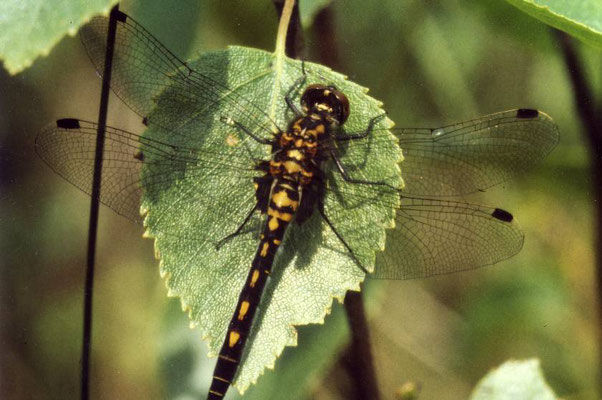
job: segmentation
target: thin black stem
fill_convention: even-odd
[[[81,400],[89,400],[90,362],[90,355],[92,336],[92,320],[95,259],[97,235],[102,166],[108,105],[114,46],[117,26],[114,14],[119,9],[117,4],[112,10],[109,24],[100,104],[93,176],[90,211],[87,260],[84,294],[83,329],[81,372]]]
[[[595,96],[587,81],[582,63],[577,53],[574,42],[568,35],[560,31],[555,30],[556,39],[560,45],[574,91],[574,101],[585,130],[590,146],[592,158],[592,178],[593,182],[595,223],[594,229],[595,235],[594,242],[596,270],[596,281],[597,289],[599,332],[602,332],[602,110],[597,104]],[[599,344],[599,362],[602,363],[602,344]],[[601,385],[600,392],[602,394],[602,375],[599,381]],[[598,370],[602,373],[602,365]]]

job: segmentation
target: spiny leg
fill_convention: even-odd
[[[293,102],[291,96],[296,90],[304,85],[307,78],[307,75],[305,70],[304,61],[302,61],[302,70],[303,76],[297,79],[291,86],[287,92],[284,98],[287,105],[290,110],[294,113],[297,118],[303,115],[303,113]]]
[[[242,231],[245,226],[251,218],[254,213],[258,208],[259,210],[259,204],[257,203],[251,210],[245,218],[241,225],[236,229],[236,231],[228,235],[220,240],[215,244],[216,250],[220,250],[221,247],[228,241],[239,235]]]
[[[323,203],[320,203],[318,208],[321,216],[328,225],[335,235],[341,242],[348,251],[352,258],[357,264],[364,273],[368,274],[371,273],[367,270],[365,268],[356,256],[352,249],[338,232],[330,220],[327,216],[325,212]]]
[[[337,168],[343,179],[344,180],[349,183],[358,184],[373,185],[384,186],[396,191],[399,189],[385,182],[381,181],[372,181],[356,179],[352,178],[346,170],[339,157],[334,153],[333,149],[329,150],[331,156],[334,161]]]
[[[273,179],[268,175],[263,177],[258,177],[254,179],[255,185],[255,196],[257,200],[256,204],[250,211],[236,231],[228,235],[219,241],[216,245],[216,249],[218,250],[228,241],[240,234],[256,210],[258,210],[264,214],[267,212],[269,197]],[[269,162],[262,162],[255,167],[259,170],[262,171],[269,167]]]
[[[386,116],[386,113],[371,118],[367,128],[361,133],[353,134],[348,134],[344,136],[335,136],[335,141],[344,141],[362,139],[367,137],[373,130],[376,123]]]
[[[256,135],[250,130],[245,126],[239,122],[229,117],[221,116],[220,121],[227,125],[236,127],[237,128],[260,144],[269,145],[273,143],[273,139],[268,139],[262,138]],[[273,135],[276,136],[276,134]]]

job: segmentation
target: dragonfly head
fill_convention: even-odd
[[[304,112],[318,114],[324,118],[330,123],[334,123],[341,126],[348,118],[350,110],[349,102],[345,95],[334,86],[329,85],[313,84],[307,87],[301,98],[300,102]]]

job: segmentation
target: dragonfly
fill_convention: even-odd
[[[287,126],[281,127],[260,105],[209,75],[195,69],[168,50],[160,41],[128,15],[116,12],[117,30],[111,88],[140,117],[145,125],[160,133],[156,136],[141,135],[107,126],[100,201],[122,216],[142,223],[141,203],[144,193],[159,190],[178,176],[178,200],[173,204],[186,212],[209,213],[222,223],[203,235],[220,251],[227,251],[230,243],[251,238],[256,242],[256,256],[240,267],[249,270],[224,339],[207,399],[222,399],[236,376],[247,340],[274,262],[285,243],[285,232],[302,225],[315,214],[324,222],[359,269],[373,279],[412,279],[467,270],[506,260],[520,251],[525,237],[512,214],[500,208],[472,204],[457,198],[484,190],[529,170],[549,153],[558,141],[558,129],[550,117],[541,111],[529,109],[510,110],[439,128],[384,128],[379,124],[385,115],[374,115],[362,131],[345,131],[345,122],[354,109],[344,92],[326,82],[306,84],[305,72],[282,99],[291,115]],[[54,171],[90,195],[97,129],[96,123],[74,118],[63,118],[43,130],[36,139],[36,152]],[[368,270],[356,255],[355,242],[344,235],[339,227],[345,223],[331,200],[367,202],[384,210],[395,210],[395,229],[388,230],[385,251],[377,255],[374,270]],[[348,165],[361,165],[361,158],[346,148],[367,148],[377,152],[391,149],[373,135],[385,129],[393,133],[402,150],[405,187],[386,179],[365,179]],[[82,29],[81,37],[89,56],[100,75],[104,75],[104,58],[108,18],[96,17]],[[234,192],[254,184],[255,191],[246,190],[242,202],[215,205],[210,193],[197,192],[184,184],[192,177],[218,184],[227,177]],[[216,123],[229,126],[238,136],[211,138],[199,124],[200,116],[217,115]],[[263,158],[238,142],[240,137],[268,150]],[[178,223],[162,225],[165,235],[183,235]],[[301,94],[299,107],[293,98],[298,90]],[[362,187],[361,195],[352,189]]]

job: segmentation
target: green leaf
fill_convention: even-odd
[[[80,26],[84,24],[94,15],[101,13],[106,15],[118,0],[89,0],[85,1],[59,0],[48,1],[44,0],[3,0],[0,4],[0,59],[4,60],[5,68],[12,74],[16,74],[29,67],[38,56],[45,56],[66,34],[75,35]]]
[[[598,48],[602,48],[602,3],[598,0],[581,0],[577,1],[555,0],[506,0],[511,4],[528,14],[551,26],[566,32],[582,41]]]
[[[540,365],[539,360],[535,359],[521,361],[507,361],[496,369],[488,373],[478,384],[471,396],[471,400],[555,400],[557,397],[545,381]]]
[[[252,167],[256,161],[269,159],[270,147],[260,144],[239,129],[223,122],[223,118],[231,118],[261,136],[260,125],[269,126],[269,117],[284,130],[292,114],[284,102],[285,94],[303,77],[301,62],[254,49],[234,47],[227,50],[204,54],[189,66],[232,90],[218,100],[217,108],[211,102],[199,113],[196,100],[182,101],[182,91],[166,89],[157,99],[158,106],[148,117],[162,121],[182,121],[172,115],[177,112],[203,130],[179,127],[183,147],[198,149],[199,154],[178,154],[175,159],[185,157],[180,169],[176,163],[152,162],[153,152],[149,151],[142,179],[145,192],[142,206],[148,235],[155,238],[155,248],[161,260],[161,273],[166,279],[170,295],[180,297],[184,308],[209,344],[210,354],[217,355],[258,245],[257,229],[249,229],[217,250],[216,243],[237,230],[256,203],[252,177],[262,175]],[[266,367],[271,368],[285,347],[297,344],[296,326],[324,322],[335,298],[341,302],[348,290],[358,290],[364,274],[323,219],[316,213],[302,225],[290,224],[279,252],[234,385],[242,392],[261,375]],[[354,198],[340,199],[329,190],[324,200],[330,219],[337,222],[337,229],[354,250],[355,255],[368,270],[374,268],[375,252],[384,248],[385,229],[393,226],[394,208],[399,200],[393,191],[381,199],[392,208],[383,212],[383,206],[365,200],[372,192],[364,185],[349,185],[330,168],[326,170],[329,185],[345,188]],[[348,147],[343,159],[361,160],[362,179],[382,181],[385,176],[391,185],[400,186],[402,181],[398,164],[402,157],[394,137],[385,129],[392,123],[384,117],[377,124],[373,139],[379,143],[378,152],[368,146]],[[345,126],[348,131],[364,131],[373,117],[383,114],[379,102],[367,96],[366,90],[323,66],[306,63],[307,80],[303,85],[318,82],[335,84],[348,98],[353,110]],[[166,130],[149,128],[144,136],[166,143]],[[190,99],[206,99],[206,92],[199,88],[197,93],[190,93]],[[190,165],[191,155],[206,167],[200,169]],[[249,223],[249,227],[261,227],[258,216]],[[220,154],[219,159],[207,159],[207,154]],[[169,143],[179,145],[178,138],[170,137]],[[207,163],[215,163],[215,169],[206,168]],[[239,165],[248,171],[232,170]],[[152,177],[163,176],[160,184]],[[293,100],[298,104],[299,92]],[[231,97],[239,100],[232,104]],[[232,158],[223,157],[231,152]]]

